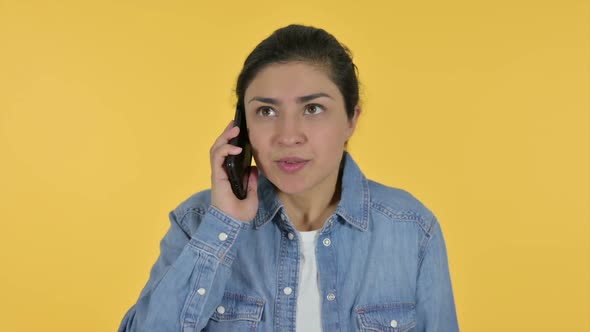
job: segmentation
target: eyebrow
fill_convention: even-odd
[[[304,103],[317,98],[323,97],[327,97],[331,99],[333,99],[331,96],[325,93],[317,93],[309,95],[298,97],[296,99],[298,103]],[[264,103],[268,103],[274,105],[279,105],[282,103],[276,99],[272,98],[264,97],[254,97],[247,103],[249,103],[256,100]]]

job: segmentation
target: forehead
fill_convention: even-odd
[[[267,66],[260,71],[250,83],[245,92],[245,98],[253,96],[274,97],[290,98],[313,93],[324,92],[332,95],[339,94],[339,88],[331,81],[326,69],[318,65],[314,65],[303,62],[291,62],[282,64],[272,64]]]

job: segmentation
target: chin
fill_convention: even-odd
[[[279,177],[271,175],[267,177],[275,186],[280,192],[287,194],[299,194],[307,191],[309,188],[307,181],[303,180],[299,177],[295,177],[291,179],[286,179],[283,177]]]
[[[273,182],[277,188],[278,189],[282,192],[288,194],[296,194],[304,192],[308,189],[305,183],[302,183],[302,181],[298,181],[295,179],[290,180],[286,180],[282,179],[284,180],[273,181]]]
[[[277,187],[279,191],[285,194],[291,195],[295,195],[300,194],[306,192],[309,188],[298,185],[300,186],[287,186]]]

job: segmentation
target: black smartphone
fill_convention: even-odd
[[[225,158],[224,167],[228,176],[231,186],[233,192],[237,198],[242,200],[246,198],[248,186],[249,173],[251,168],[252,152],[251,146],[249,140],[244,109],[238,104],[234,118],[234,125],[239,126],[240,131],[238,136],[230,140],[230,144],[241,147],[242,149],[241,153],[237,155],[229,155]]]

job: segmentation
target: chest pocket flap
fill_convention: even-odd
[[[236,293],[225,292],[221,302],[211,317],[211,319],[218,322],[239,320],[260,321],[262,317],[263,309],[265,304],[264,300]]]
[[[415,305],[412,303],[395,302],[391,303],[376,304],[364,306],[360,306],[356,308],[361,331],[378,331],[401,332],[409,332],[416,326],[415,315]]]

